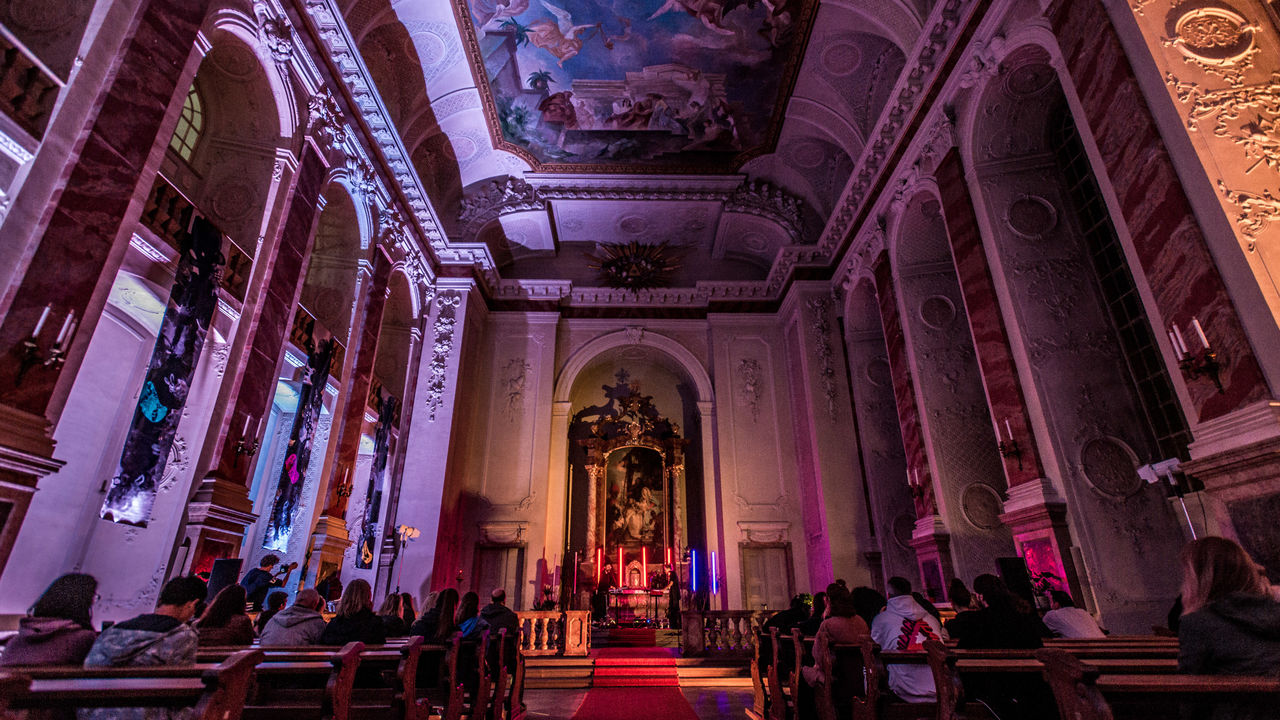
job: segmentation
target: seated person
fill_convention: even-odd
[[[221,590],[209,605],[196,624],[200,646],[240,646],[252,644],[255,635],[252,622],[245,611],[247,593],[242,585],[229,585]]]
[[[913,596],[910,582],[904,578],[895,576],[887,581],[888,597],[885,609],[876,617],[871,627],[871,635],[883,651],[906,652],[923,652],[923,642],[928,639],[945,640],[947,636],[936,618],[917,602]],[[928,665],[888,664],[886,668],[888,685],[893,693],[906,702],[933,702],[936,698],[936,689],[932,672]]]
[[[20,620],[18,635],[9,640],[0,656],[0,666],[82,664],[97,636],[92,626],[91,613],[96,594],[97,582],[92,575],[73,573],[55,579],[32,607],[28,615]]]
[[[408,627],[403,619],[402,596],[398,593],[390,593],[386,598],[383,604],[379,609],[378,616],[383,624],[386,637],[401,637],[407,635]]]
[[[792,628],[797,626],[809,617],[809,607],[804,595],[797,595],[791,599],[789,608],[776,613],[765,622],[763,627],[766,633],[771,628],[778,628],[780,634],[788,634]]]
[[[319,639],[318,643],[322,645],[344,645],[350,642],[357,641],[370,645],[382,645],[386,639],[385,629],[382,620],[372,612],[372,590],[368,582],[362,579],[357,579],[348,584],[339,603],[336,616],[329,622]]]
[[[275,614],[264,626],[260,638],[260,644],[265,647],[273,646],[278,647],[303,646],[317,644],[326,626],[326,622],[320,612],[325,602],[317,590],[308,588],[299,592],[292,606]]]
[[[285,608],[288,598],[288,594],[283,591],[277,590],[269,593],[263,610],[254,621],[254,628],[256,632],[260,634],[268,621],[276,614]]]
[[[1050,595],[1050,611],[1044,615],[1043,622],[1056,637],[1069,639],[1102,638],[1106,636],[1092,615],[1076,606],[1070,594],[1059,590],[1051,590]]]
[[[194,576],[183,576],[171,580],[162,588],[155,612],[141,615],[112,626],[100,634],[85,660],[85,667],[123,667],[191,664],[195,663],[198,634],[188,623],[194,615],[197,604],[204,599],[207,589],[205,582]]]

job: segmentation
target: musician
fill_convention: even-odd
[[[257,568],[253,569],[246,573],[240,584],[246,591],[248,601],[252,603],[254,611],[260,611],[270,589],[283,587],[296,563],[292,563],[281,568],[278,573],[273,573],[272,568],[280,562],[279,557],[273,554],[267,554],[262,557]]]

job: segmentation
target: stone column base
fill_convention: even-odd
[[[1033,481],[1021,483],[1009,489],[1000,519],[1010,530],[1018,553],[1027,563],[1029,572],[1034,575],[1052,573],[1075,598],[1081,598],[1089,611],[1095,610],[1091,589],[1084,587],[1071,554],[1072,541],[1068,525],[1066,504],[1057,494],[1048,478],[1039,478]]]
[[[44,417],[35,415],[0,404],[0,574],[3,572],[34,494],[38,480],[59,470],[65,462],[53,459],[54,444],[50,437],[48,420]]]
[[[213,559],[235,557],[240,555],[246,529],[257,520],[245,487],[239,483],[212,476],[205,478],[187,507],[188,522],[184,535],[190,542],[192,549],[181,572],[208,570]]]
[[[949,548],[949,533],[939,515],[917,519],[910,546],[915,550],[922,594],[934,600],[949,600],[946,596],[946,579],[955,576],[954,567]]]
[[[313,587],[322,579],[321,575],[329,565],[341,567],[345,551],[353,544],[348,532],[345,519],[323,515],[318,520],[309,545],[311,549],[309,553],[306,570],[311,576],[302,578],[303,587]]]
[[[1196,439],[1189,447],[1193,459],[1180,465],[1183,472],[1203,484],[1203,498],[1208,517],[1205,522],[1210,532],[1236,539],[1276,577],[1280,570],[1280,528],[1275,521],[1280,515],[1280,401],[1264,401],[1197,426],[1194,431]],[[1187,495],[1187,505],[1194,508],[1197,504]]]

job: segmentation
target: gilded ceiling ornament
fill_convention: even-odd
[[[1243,84],[1243,72],[1253,66],[1253,58],[1259,50],[1255,41],[1255,34],[1259,28],[1230,6],[1215,0],[1195,0],[1174,6],[1166,17],[1165,31],[1167,36],[1162,42],[1166,47],[1174,47],[1184,56],[1184,60],[1208,73],[1221,76],[1232,85]]]
[[[668,285],[670,273],[679,268],[678,251],[665,241],[652,244],[632,241],[625,244],[609,244],[600,246],[594,254],[588,254],[587,258],[596,261],[588,266],[600,271],[601,281],[607,287],[635,290],[659,287]]]

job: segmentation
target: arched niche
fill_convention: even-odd
[[[355,297],[360,260],[363,256],[358,214],[351,195],[343,185],[335,182],[328,185],[323,197],[324,205],[319,217],[314,242],[300,299],[301,306],[315,318],[319,324],[347,347],[351,331],[353,303]]]
[[[928,505],[932,504],[946,525],[955,575],[968,578],[991,570],[991,559],[1013,551],[1009,532],[1000,519],[1006,482],[973,341],[939,199],[932,188],[925,188],[908,197],[891,228],[890,254],[893,260],[903,332],[918,404],[927,465],[906,468]],[[947,570],[944,564],[941,579],[945,586]]]
[[[1016,356],[1031,371],[1022,373],[1029,411],[1043,423],[1036,440],[1050,480],[1064,499],[1071,538],[1056,538],[1030,528],[1014,536],[1023,556],[1072,558],[1068,540],[1079,547],[1075,570],[1086,602],[1112,631],[1139,632],[1163,620],[1168,598],[1177,594],[1175,575],[1151,571],[1150,556],[1173,556],[1183,541],[1180,521],[1159,487],[1142,483],[1137,467],[1185,452],[1185,442],[1169,441],[1186,427],[1156,339],[1090,161],[1078,137],[1077,124],[1048,50],[1036,44],[1019,44],[1004,57],[995,76],[982,86],[961,133],[962,149],[981,194],[974,193],[987,259],[1009,298],[1005,320]]]

